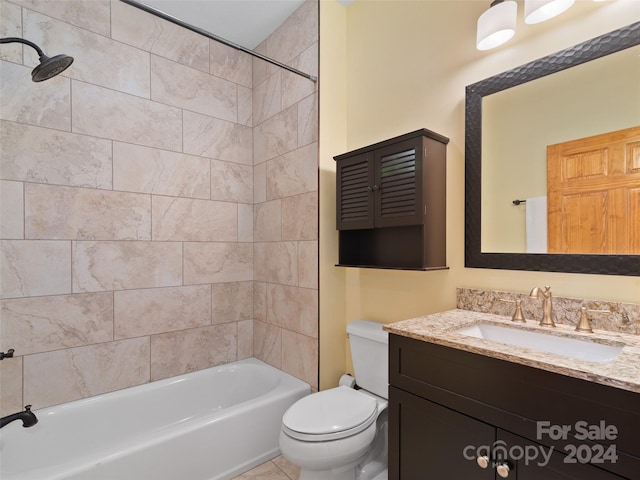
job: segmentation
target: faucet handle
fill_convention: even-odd
[[[587,313],[594,313],[611,314],[611,310],[592,310],[585,307],[580,307],[580,318],[575,330],[580,332],[593,333],[593,331],[589,317]]]
[[[526,323],[526,321],[522,311],[521,304],[521,299],[512,300],[504,299],[498,299],[502,302],[509,303],[515,303],[515,310],[512,316],[512,321],[519,323]]]

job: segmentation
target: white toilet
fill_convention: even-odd
[[[312,394],[299,400],[285,412],[279,439],[281,452],[289,461],[301,467],[300,480],[387,480],[387,470],[388,334],[382,330],[382,324],[365,320],[355,320],[347,326],[357,389],[342,385],[335,388]]]

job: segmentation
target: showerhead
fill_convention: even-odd
[[[39,82],[50,79],[67,69],[74,61],[73,57],[62,54],[50,58],[34,43],[24,39],[16,37],[6,37],[4,38],[0,38],[0,44],[9,43],[21,43],[29,46],[35,49],[39,56],[40,64],[33,69],[32,74],[32,82]]]
[[[64,54],[60,54],[50,58],[45,55],[40,57],[40,64],[34,68],[31,74],[33,82],[39,82],[50,79],[67,69],[74,61],[73,57]]]

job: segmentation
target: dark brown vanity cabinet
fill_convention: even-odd
[[[601,385],[533,368],[396,335],[390,335],[389,440],[389,480],[499,480],[503,478],[521,480],[640,480],[640,394]],[[613,438],[579,439],[584,429],[596,436]],[[560,433],[562,428],[568,431],[565,439]]]
[[[336,178],[336,215],[339,234],[339,265],[346,266],[416,269],[435,269],[446,268],[446,152],[447,138],[426,129],[422,129],[334,157],[337,163]]]

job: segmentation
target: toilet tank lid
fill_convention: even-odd
[[[351,321],[347,326],[347,333],[366,338],[378,342],[388,344],[388,332],[382,330],[383,324],[380,323],[362,319]]]

